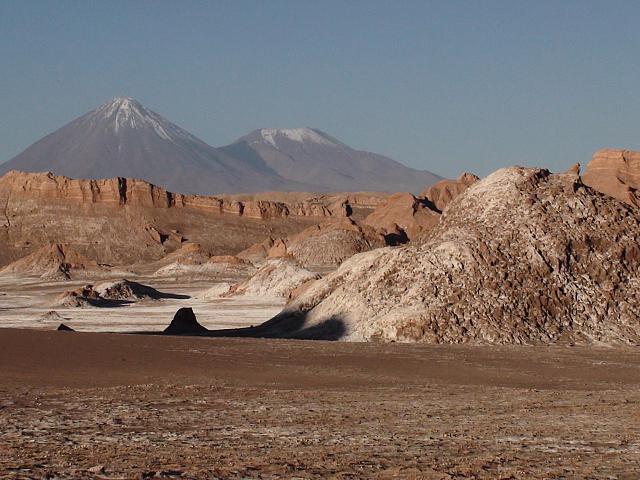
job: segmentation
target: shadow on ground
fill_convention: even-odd
[[[268,338],[323,340],[335,341],[341,339],[346,334],[346,323],[340,316],[334,315],[316,324],[308,325],[307,318],[309,313],[303,312],[282,312],[273,318],[258,326],[241,328],[213,330],[209,330],[198,323],[192,308],[181,308],[176,313],[170,325],[162,332],[136,332],[142,334],[182,336],[221,337]]]

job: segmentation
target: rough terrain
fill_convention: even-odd
[[[514,167],[500,170],[472,186],[448,205],[438,225],[422,245],[374,250],[349,258],[339,269],[313,284],[280,315],[261,327],[261,334],[279,336],[301,331],[313,332],[314,338],[338,338],[350,340],[415,341],[437,343],[507,343],[526,344],[549,343],[640,343],[640,307],[636,299],[640,296],[640,223],[635,208],[585,186],[576,173],[553,175],[545,170]]]
[[[98,263],[120,265],[158,260],[179,248],[187,241],[200,244],[208,253],[219,255],[236,253],[269,237],[285,237],[333,216],[344,217],[347,213],[344,203],[331,204],[335,199],[310,195],[304,199],[290,203],[263,200],[243,201],[214,197],[184,195],[170,192],[142,180],[115,178],[104,180],[76,180],[44,173],[40,174],[10,172],[0,178],[0,266],[30,254],[41,248],[57,244],[63,244]]]
[[[510,479],[555,478],[630,479],[640,476],[640,353],[635,349],[562,347],[438,346],[187,338],[0,330],[0,457],[0,476],[7,478],[153,478],[309,478]]]

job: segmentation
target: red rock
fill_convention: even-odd
[[[610,149],[603,149],[594,154],[583,175],[582,179],[585,184],[600,192],[611,196],[631,205],[640,206],[640,198],[637,190],[640,186],[640,152]]]
[[[474,174],[468,172],[464,172],[456,180],[446,179],[440,181],[425,190],[420,195],[430,201],[441,213],[452,200],[463,192],[471,185],[479,180],[479,177]]]

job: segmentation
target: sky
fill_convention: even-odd
[[[319,128],[354,148],[385,154],[408,165],[452,178],[468,170],[483,176],[505,165],[541,166],[561,172],[576,162],[586,165],[595,150],[606,147],[640,149],[639,114],[640,101],[640,2],[610,1],[498,1],[324,0],[138,1],[0,0],[0,162],[12,158],[38,139],[115,96],[130,96],[214,146],[225,145],[254,129],[264,127],[291,128],[305,126]]]

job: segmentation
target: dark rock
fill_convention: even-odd
[[[63,323],[62,323],[58,326],[57,331],[59,331],[74,332],[75,330],[68,326]]]
[[[199,324],[193,311],[192,308],[180,308],[176,313],[171,323],[163,332],[165,335],[180,335],[201,334],[208,331],[206,328]]]

